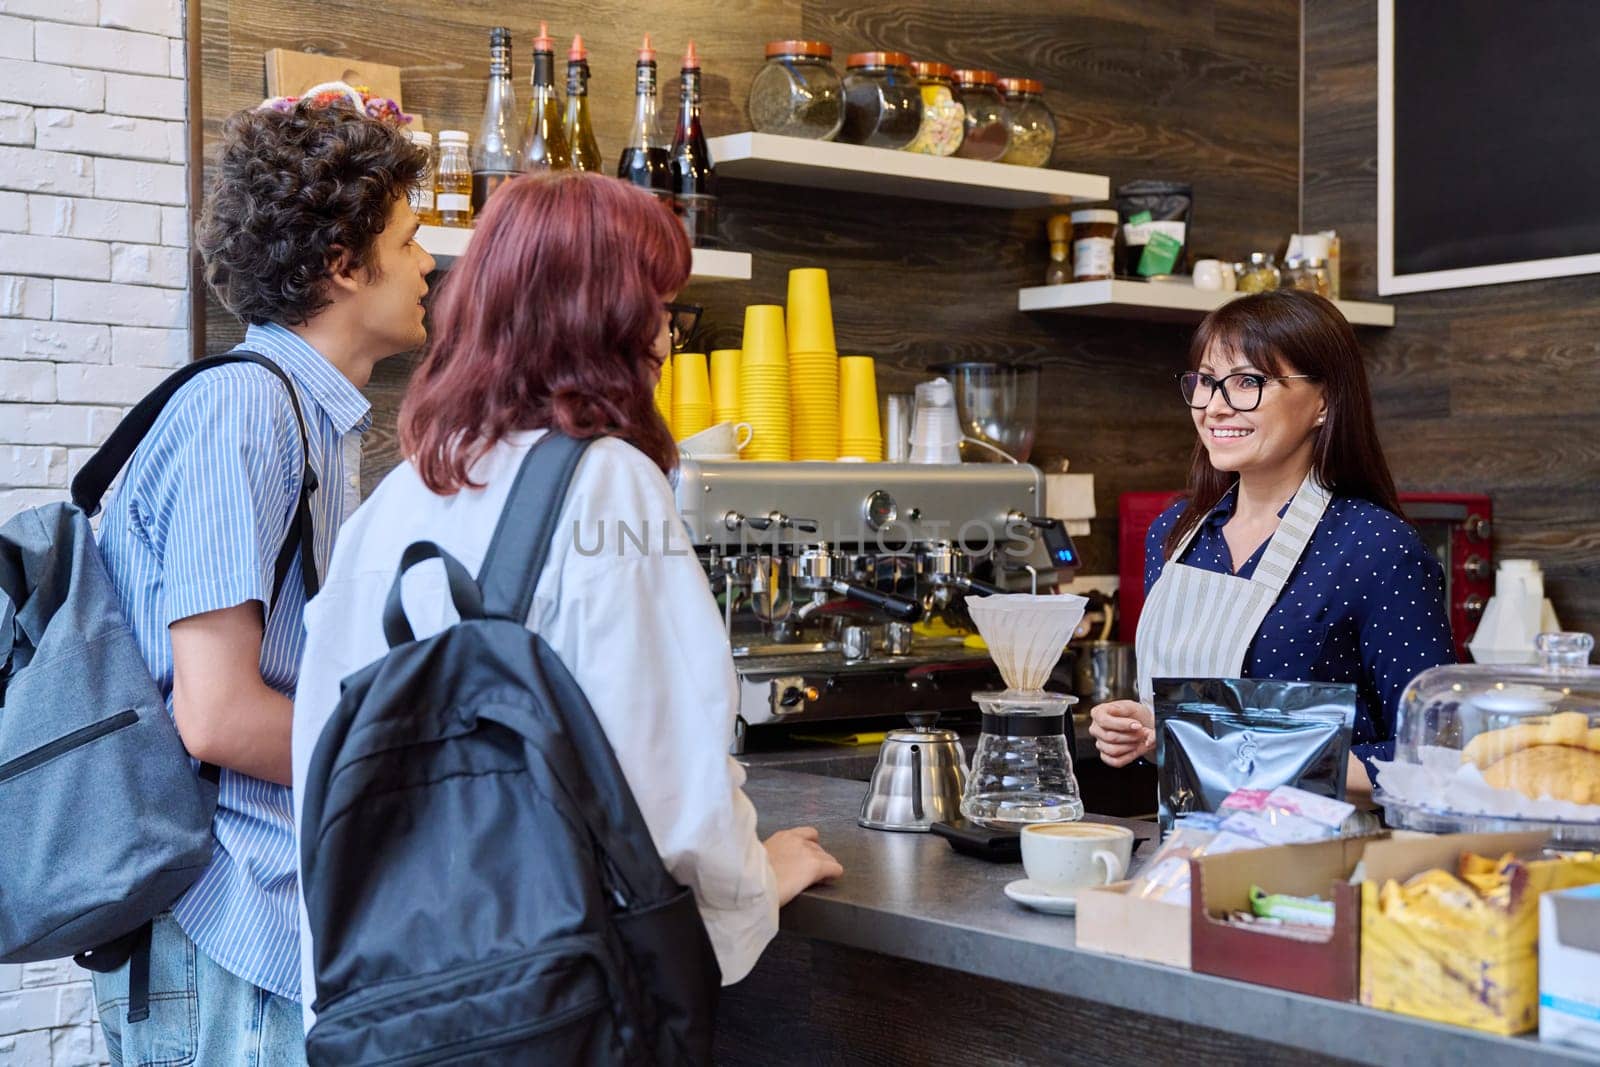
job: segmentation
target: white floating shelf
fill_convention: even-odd
[[[750,132],[711,138],[707,145],[719,176],[809,187],[1003,208],[1024,208],[1106,199],[1110,194],[1109,177],[1041,168],[988,162]]]
[[[752,258],[750,253],[694,248],[691,281],[722,281],[749,280],[752,275]],[[421,226],[416,237],[423,248],[434,257],[437,270],[448,270],[466,249],[474,231],[470,229],[435,226]]]
[[[445,270],[452,266],[457,258],[465,252],[473,231],[465,228],[424,225],[417,230],[416,239],[423,249],[433,257],[438,270]]]
[[[1197,322],[1212,310],[1243,294],[1199,289],[1187,284],[1142,282],[1125,280],[1104,280],[1024,288],[1019,291],[1018,306],[1020,311],[1059,312],[1103,317],[1189,323]],[[1351,325],[1392,327],[1395,321],[1393,305],[1358,301],[1334,301]]]
[[[696,248],[692,250],[693,259],[691,281],[746,281],[752,278],[752,258],[751,253],[722,250]]]

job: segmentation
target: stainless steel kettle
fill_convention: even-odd
[[[938,713],[924,712],[907,714],[913,728],[889,731],[881,747],[879,759],[869,783],[858,821],[862,827],[894,831],[927,832],[935,822],[957,819],[967,776],[966,755],[955,731],[936,728]]]

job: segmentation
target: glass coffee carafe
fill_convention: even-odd
[[[971,821],[990,828],[1017,829],[1026,824],[1081,820],[1084,812],[1065,734],[1076,697],[1044,691],[1023,692],[1008,690],[972,694],[982,713],[982,729],[961,803],[961,815]]]

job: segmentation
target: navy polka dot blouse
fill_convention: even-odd
[[[1334,496],[1303,555],[1248,648],[1243,673],[1247,677],[1356,684],[1357,700],[1353,750],[1375,778],[1371,758],[1392,759],[1395,716],[1404,687],[1422,670],[1456,661],[1446,608],[1443,568],[1414,529],[1401,518],[1362,498]],[[1235,506],[1236,487],[1224,497],[1187,549],[1181,562],[1208,571],[1252,577],[1266,544],[1236,570],[1222,530]],[[1165,565],[1162,546],[1183,508],[1182,501],[1163,512],[1147,533],[1145,584],[1147,595]]]

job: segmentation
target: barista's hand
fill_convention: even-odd
[[[1118,700],[1098,705],[1091,710],[1090,734],[1094,737],[1102,762],[1112,767],[1122,767],[1151,752],[1155,746],[1154,716],[1152,710],[1138,701]]]
[[[820,846],[818,830],[811,827],[798,827],[775,832],[763,843],[777,879],[780,906],[785,905],[805,889],[815,884],[841,877],[844,872],[841,864]]]

